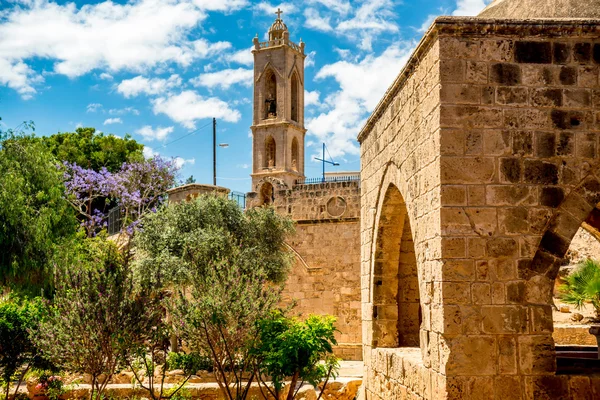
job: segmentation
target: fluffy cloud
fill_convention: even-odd
[[[140,135],[146,140],[152,141],[155,140],[164,141],[168,136],[168,135],[172,133],[175,127],[167,127],[163,128],[161,127],[153,128],[149,125],[146,125],[134,132]]]
[[[305,91],[304,99],[304,103],[305,107],[308,107],[312,105],[317,105],[321,102],[319,101],[320,93],[320,92],[315,90],[316,91],[309,92],[311,91]]]
[[[103,124],[105,125],[116,124],[121,124],[124,122],[120,119],[122,118],[109,118],[105,120]]]
[[[480,13],[491,0],[457,0],[457,6],[456,10],[451,15],[458,16],[475,16]]]
[[[216,118],[235,123],[242,117],[238,110],[231,109],[227,103],[215,97],[210,97],[206,98],[191,90],[186,90],[177,95],[160,97],[152,100],[153,110],[155,114],[164,114],[173,120],[181,124],[188,129],[194,129],[196,121],[207,118]]]
[[[144,146],[143,151],[143,156],[147,159],[149,159],[159,155],[159,153],[154,151],[154,149],[148,146]]]
[[[231,86],[237,84],[241,84],[247,87],[251,86],[253,83],[254,71],[249,69],[240,68],[236,69],[227,69],[212,73],[205,73],[189,81],[196,87],[201,86],[210,88],[219,87],[223,89],[227,89]]]
[[[289,2],[283,2],[277,5],[273,5],[265,1],[263,1],[255,5],[255,10],[259,12],[268,14],[272,13],[279,8],[283,14],[293,14],[297,9],[293,3]]]
[[[181,169],[184,165],[188,164],[193,165],[195,164],[195,158],[187,159],[185,159],[181,157],[177,157],[173,159],[175,165],[177,169]]]
[[[254,61],[254,57],[252,53],[254,46],[247,49],[243,49],[228,55],[224,58],[229,62],[233,62],[244,65],[252,65]]]
[[[182,81],[179,75],[173,74],[168,79],[154,78],[149,79],[142,76],[137,76],[131,79],[124,80],[117,86],[117,91],[122,94],[127,98],[138,96],[138,95],[143,93],[149,95],[161,95],[172,89],[181,85]]]
[[[399,73],[409,57],[413,49],[406,43],[392,45],[379,56],[369,55],[357,62],[341,61],[327,65],[320,69],[316,76],[317,80],[332,78],[339,84],[339,90],[329,94],[325,99],[323,103],[328,110],[307,121],[308,134],[318,137],[318,142],[327,142],[332,157],[341,156],[347,153],[358,154],[358,147],[356,141],[356,136],[369,114],[376,106],[387,89]]]
[[[98,68],[110,71],[128,71],[141,72],[165,63],[175,63],[186,68],[197,59],[206,57],[230,47],[229,43],[224,42],[210,43],[203,39],[191,40],[187,38],[188,33],[206,19],[208,11],[231,11],[247,5],[246,0],[139,0],[121,4],[107,0],[96,4],[85,4],[79,8],[72,2],[60,4],[46,0],[24,1],[3,13],[0,25],[0,83],[16,90],[25,98],[36,93],[35,85],[43,80],[40,74],[30,68],[26,61],[38,58],[51,60],[55,73],[76,77]]]
[[[330,21],[330,17],[325,17],[320,15],[319,11],[313,8],[308,8],[304,11],[305,21],[305,27],[319,31],[326,32],[334,31],[331,25]]]
[[[99,75],[99,78],[103,80],[113,80],[113,76],[109,74],[104,72]]]
[[[98,103],[90,103],[92,104],[88,104],[86,108],[86,112],[91,113],[97,112],[98,111],[102,109],[102,104]]]
[[[341,33],[345,33],[351,37],[358,36],[361,40],[359,47],[364,50],[371,50],[371,44],[374,37],[384,32],[395,33],[399,31],[399,28],[393,20],[396,16],[394,12],[394,0],[366,0],[356,11],[353,17],[343,21],[338,24],[336,31]]]

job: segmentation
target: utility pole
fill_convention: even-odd
[[[216,140],[216,118],[213,118],[213,185],[217,186],[216,169],[216,164],[217,166],[216,159],[216,145],[217,147]]]
[[[331,164],[331,165],[335,166],[339,166],[339,163],[333,161],[333,159],[331,159],[331,161],[325,159],[326,146],[324,142],[323,144],[323,157],[322,159],[318,158],[315,157],[315,159],[322,162],[322,182],[325,182],[325,163]]]

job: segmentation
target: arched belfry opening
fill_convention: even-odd
[[[265,141],[265,147],[264,168],[276,168],[276,144],[274,138],[269,135]]]
[[[373,271],[373,318],[374,322],[373,341],[373,346],[386,348],[403,347],[418,347],[421,318],[418,273],[414,246],[408,213],[404,199],[395,185],[389,185],[383,201],[379,219],[376,243],[373,256],[374,260]]]
[[[297,171],[299,167],[298,142],[297,138],[294,137],[292,140],[291,151],[291,166],[292,170]]]
[[[275,73],[271,70],[269,70],[266,75],[265,80],[265,90],[264,119],[275,118],[277,117],[277,79]]]
[[[300,107],[299,100],[299,81],[298,76],[296,72],[292,73],[291,86],[291,119],[296,122],[299,122],[299,111]]]

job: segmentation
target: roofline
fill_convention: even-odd
[[[436,18],[422,38],[407,62],[394,81],[386,91],[358,134],[357,139],[361,143],[368,135],[377,121],[420,63],[421,59],[440,35],[482,36],[491,34],[504,35],[517,35],[525,37],[537,36],[554,27],[561,27],[560,31],[555,32],[553,36],[559,37],[567,33],[589,34],[597,39],[600,35],[600,19],[581,19],[577,18],[559,19],[505,19],[469,17],[458,17],[442,16]],[[530,29],[522,29],[526,25]]]

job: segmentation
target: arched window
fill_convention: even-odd
[[[399,190],[394,185],[390,185],[385,195],[379,220],[375,252],[374,257],[374,289],[373,298],[375,327],[373,334],[374,347],[418,347],[420,343],[419,332],[422,319],[420,306],[419,285],[416,258],[409,217],[404,200]]]
[[[266,76],[265,81],[265,90],[264,92],[265,96],[264,119],[273,118],[277,117],[277,82],[275,74],[272,70],[269,70]]]
[[[294,121],[299,122],[299,107],[300,109],[298,91],[299,93],[299,80],[295,71],[292,76],[291,83],[291,119]]]
[[[298,149],[298,142],[297,138],[293,138],[291,148],[291,166],[294,171],[298,171],[299,166]]]
[[[274,168],[276,165],[276,145],[275,141],[272,136],[268,136],[265,142],[265,147],[264,168]]]

